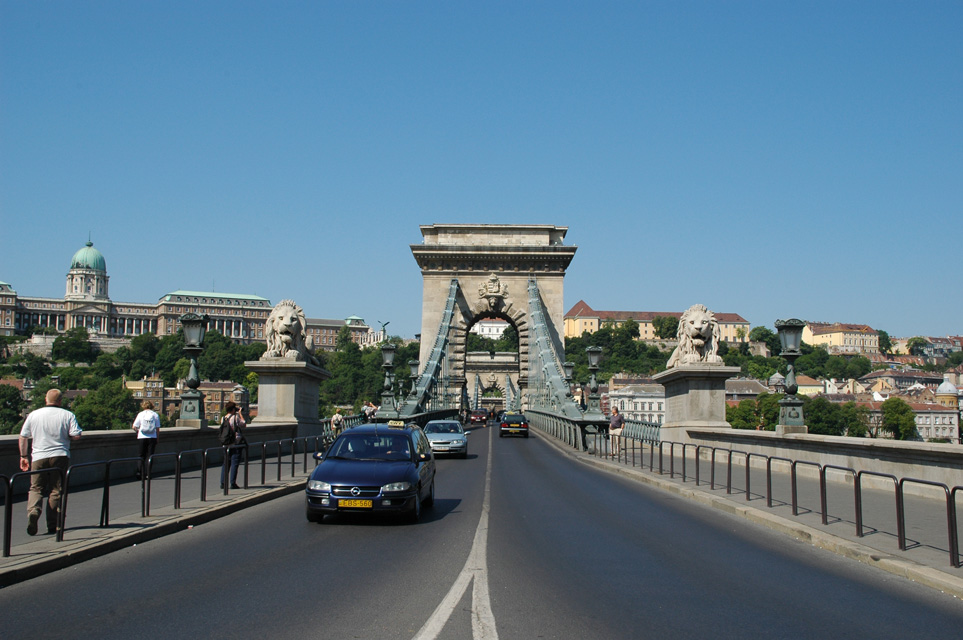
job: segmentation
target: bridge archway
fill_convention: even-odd
[[[517,377],[513,379],[522,394],[528,386],[532,320],[529,305],[528,282],[536,278],[547,325],[557,353],[565,353],[562,341],[564,311],[563,288],[564,275],[578,247],[562,244],[568,228],[549,225],[512,225],[436,224],[420,226],[423,244],[411,246],[412,253],[421,269],[423,278],[423,299],[420,361],[424,364],[429,358],[446,309],[453,279],[458,281],[452,320],[447,327],[448,361],[447,370],[448,384],[464,394],[472,382],[466,375],[466,345],[468,331],[478,320],[496,318],[505,320],[515,327],[519,340]]]

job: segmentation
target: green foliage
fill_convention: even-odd
[[[955,368],[963,364],[963,352],[953,352],[947,359],[946,364],[947,368]]]
[[[14,434],[18,434],[22,423],[22,413],[26,405],[21,396],[20,390],[13,386],[4,384],[0,384],[0,435]]]
[[[778,334],[766,327],[763,326],[753,327],[749,334],[749,339],[753,342],[765,342],[770,353],[770,356],[774,357],[779,355],[781,351],[781,346]]]
[[[804,403],[803,408],[805,423],[810,434],[839,436],[845,434],[845,426],[840,423],[839,406],[822,397],[809,398],[803,397]]]
[[[242,383],[248,391],[249,397],[251,403],[257,403],[259,383],[259,377],[257,373],[253,372],[249,372]]]
[[[911,337],[907,342],[907,348],[911,355],[919,356],[923,356],[926,348],[929,344],[929,342],[926,338],[919,336]]]
[[[910,405],[900,398],[896,397],[890,397],[881,404],[882,421],[881,428],[893,434],[894,438],[900,440],[912,440],[917,438],[915,415]]]
[[[726,405],[726,419],[734,429],[755,429],[759,424],[758,414],[755,401],[748,399],[744,399],[736,407]]]
[[[656,336],[660,338],[667,339],[675,338],[678,330],[679,319],[673,316],[655,316],[652,321],[653,329]]]
[[[122,380],[114,380],[105,383],[85,396],[77,398],[71,406],[82,428],[90,430],[112,430],[129,429],[138,411],[137,405],[131,393],[123,387]]]
[[[342,341],[335,351],[326,354],[325,368],[331,373],[331,377],[321,383],[319,412],[325,415],[331,415],[334,406],[353,406],[352,412],[357,412],[363,402],[368,401],[380,406],[384,380],[383,360],[380,346],[368,347],[362,350],[354,341]],[[404,345],[399,337],[394,336],[388,340],[397,346],[394,362],[395,391],[403,396],[410,388],[410,373],[408,362],[419,358],[420,344],[415,342]]]
[[[892,343],[889,335],[886,331],[881,330],[877,331],[878,337],[878,347],[880,352],[884,354],[890,354],[892,351]]]
[[[774,357],[767,358],[762,356],[749,356],[748,345],[742,344],[738,350],[728,349],[723,355],[720,349],[724,363],[728,366],[737,366],[741,368],[742,374],[759,380],[766,381],[773,375],[781,370],[785,372],[786,364],[782,358]]]
[[[62,335],[56,338],[53,342],[51,356],[54,361],[75,363],[80,362],[92,363],[96,355],[95,349],[89,340],[87,329],[83,327],[75,327],[67,331]]]
[[[574,381],[583,385],[589,381],[588,361],[585,349],[590,346],[602,347],[603,353],[599,374],[600,381],[608,380],[614,373],[623,372],[640,375],[650,375],[665,369],[670,353],[636,340],[638,333],[638,325],[633,321],[628,321],[617,327],[607,324],[594,333],[583,333],[582,337],[566,339],[565,358],[575,364]]]
[[[353,342],[351,338],[351,330],[347,325],[343,325],[339,330],[335,340],[336,351],[342,351],[348,348],[348,345]]]
[[[783,394],[774,394],[764,393],[757,396],[755,400],[748,399],[742,400],[736,407],[726,406],[726,419],[734,428],[743,429],[757,429],[773,431],[778,423],[779,413],[779,401],[783,398]]]
[[[58,380],[58,387],[62,390],[73,390],[89,388],[92,377],[90,368],[71,367],[59,367],[54,369],[51,375],[52,379],[55,375]]]
[[[26,378],[32,380],[38,380],[50,374],[51,368],[45,359],[29,352],[10,354],[7,358],[2,373],[6,376],[13,376],[19,378]]]

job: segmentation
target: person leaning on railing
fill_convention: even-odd
[[[19,437],[20,471],[38,471],[48,469],[60,469],[62,473],[45,472],[32,475],[27,504],[28,523],[27,530],[28,535],[36,535],[44,497],[47,496],[46,520],[48,533],[56,533],[60,510],[62,487],[62,478],[69,465],[70,440],[80,440],[82,431],[73,413],[61,407],[62,393],[57,389],[50,389],[45,396],[46,406],[30,413],[24,423]]]
[[[610,437],[611,455],[612,457],[619,455],[619,448],[621,437],[625,423],[624,419],[617,407],[613,407],[608,432]]]

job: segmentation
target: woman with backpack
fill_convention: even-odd
[[[221,489],[223,489],[228,476],[228,467],[230,467],[230,489],[240,489],[236,481],[238,469],[243,451],[247,444],[242,431],[246,424],[237,406],[232,400],[225,404],[225,415],[220,426],[219,435],[221,444],[228,447],[228,452],[224,459],[224,463],[222,468]]]
[[[142,461],[141,466],[137,472],[137,480],[147,476],[149,457],[155,453],[160,423],[160,418],[154,410],[154,406],[151,401],[145,399],[141,404],[142,411],[135,418],[132,427],[137,433],[139,449],[139,455]]]

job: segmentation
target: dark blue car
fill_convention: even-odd
[[[324,454],[316,454],[320,462],[309,478],[306,487],[306,516],[309,521],[321,523],[326,514],[343,513],[396,513],[406,515],[411,522],[417,522],[421,518],[422,506],[431,507],[434,501],[435,463],[428,440],[418,426],[399,424],[364,424],[343,432]]]

